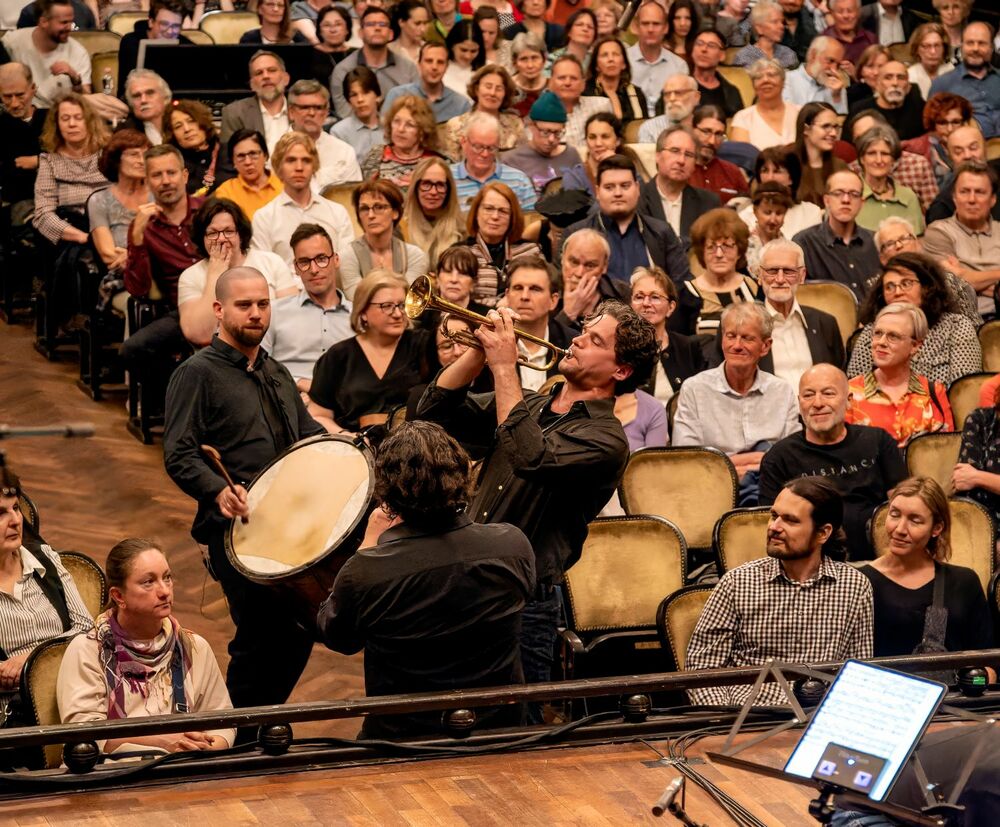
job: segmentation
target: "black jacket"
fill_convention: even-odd
[[[878,37],[881,17],[878,13],[878,2],[863,5],[860,10],[859,20],[861,26],[874,34]],[[904,42],[908,42],[913,32],[922,21],[908,9],[900,7],[900,13],[904,36]]]
[[[684,335],[668,329],[668,348],[659,354],[659,359],[669,382],[675,394],[680,388],[682,383],[688,378],[707,369],[709,365],[705,357],[702,345],[697,337]],[[649,382],[643,389],[652,395],[655,393],[656,379],[657,374],[655,369]]]
[[[681,202],[680,231],[680,239],[686,250],[690,247],[690,227],[698,217],[707,211],[721,206],[721,200],[717,194],[704,189],[688,185],[683,190]],[[655,177],[641,185],[639,204],[639,211],[666,223],[666,218]]]
[[[806,333],[813,364],[828,363],[843,369],[846,365],[845,348],[838,324],[832,315],[811,307],[801,306],[806,323]],[[759,368],[770,373],[774,373],[773,352],[769,352],[760,359]]]

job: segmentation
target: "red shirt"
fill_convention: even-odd
[[[203,258],[191,240],[190,231],[194,212],[200,207],[204,199],[188,196],[188,211],[180,226],[167,221],[161,214],[154,215],[146,225],[142,245],[133,245],[131,224],[128,235],[128,251],[124,274],[125,287],[130,294],[139,297],[148,296],[154,282],[172,308],[177,307],[177,284],[180,274],[186,269]]]
[[[748,193],[748,183],[740,168],[730,162],[714,157],[712,161],[707,165],[696,164],[694,171],[688,181],[690,185],[711,191],[718,195],[722,203],[726,204],[731,198]]]

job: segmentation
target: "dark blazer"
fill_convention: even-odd
[[[832,364],[842,369],[846,368],[846,360],[844,344],[836,319],[830,314],[807,306],[801,306],[806,323],[806,333],[813,364],[826,363]],[[774,372],[773,354],[769,352],[760,359],[759,368],[770,373]]]
[[[721,206],[721,200],[716,193],[689,185],[682,191],[680,225],[680,240],[687,250],[690,246],[690,227],[698,217],[707,211]],[[662,222],[667,222],[655,177],[640,186],[639,211],[655,218]]]
[[[544,33],[544,39],[547,50],[551,52],[564,45],[565,35],[565,31],[562,25],[557,24],[546,21]],[[517,34],[528,32],[522,22],[518,22],[504,29],[504,39],[511,42]]]
[[[879,36],[880,17],[878,13],[878,2],[861,5],[859,20],[862,27]],[[901,8],[900,13],[904,36],[904,42],[908,41],[914,30],[921,22],[914,13],[905,8]]]
[[[574,337],[579,335],[579,331],[575,329],[555,315],[550,315],[548,326],[548,341],[559,348],[566,349],[570,346]],[[559,371],[557,366],[554,366],[547,371],[547,376],[557,375]]]
[[[260,110],[260,101],[255,95],[247,98],[243,98],[228,104],[222,108],[220,133],[221,155],[228,161],[228,153],[227,149],[229,138],[238,130],[244,128],[255,130],[264,135],[264,125]]]
[[[660,353],[659,358],[667,378],[675,393],[680,389],[682,382],[694,375],[708,369],[709,365],[705,358],[701,342],[696,337],[684,335],[668,329],[668,349]],[[656,371],[654,370],[650,380],[643,389],[652,395],[655,391]]]

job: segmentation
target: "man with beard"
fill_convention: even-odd
[[[896,132],[901,140],[910,140],[925,133],[922,117],[924,102],[918,89],[910,83],[906,67],[902,62],[891,60],[879,68],[874,95],[857,101],[850,109],[851,115],[871,109],[879,112]]]
[[[655,143],[662,132],[670,126],[683,125],[690,127],[693,113],[700,100],[697,81],[687,73],[669,76],[663,86],[662,94],[663,114],[645,121],[639,129],[638,143]]]
[[[937,77],[932,83],[930,91],[931,96],[939,92],[950,92],[965,98],[971,103],[974,115],[984,134],[988,138],[1000,135],[1000,74],[991,64],[993,53],[994,32],[991,26],[984,22],[974,22],[968,24],[963,31],[961,50],[963,61],[953,71]]]
[[[840,115],[848,112],[847,87],[849,79],[840,67],[844,54],[843,44],[834,38],[821,36],[814,39],[810,44],[804,60],[798,68],[786,74],[783,96],[784,100],[801,106],[811,102],[821,102],[830,104]]]
[[[784,14],[785,26],[785,32],[780,43],[795,51],[800,61],[805,62],[812,43],[817,34],[812,13],[804,7],[804,0],[778,0]]]
[[[235,707],[285,703],[301,674],[312,650],[313,634],[295,622],[296,611],[281,591],[252,583],[234,570],[224,548],[224,536],[230,519],[250,516],[245,486],[269,462],[300,439],[325,432],[307,413],[291,374],[259,346],[270,324],[271,310],[267,280],[260,272],[247,266],[228,270],[217,280],[213,308],[220,327],[211,344],[183,363],[174,374],[168,387],[164,439],[165,468],[176,484],[199,504],[191,535],[208,549],[207,565],[225,592],[236,631],[230,644],[227,686]],[[208,443],[220,452],[223,464],[237,484],[234,491],[205,460],[198,446]]]
[[[165,110],[172,97],[171,89],[164,79],[154,71],[147,69],[134,69],[128,74],[124,87],[124,96],[130,108],[130,115],[116,127],[116,131],[131,129],[144,133],[153,146],[163,143],[162,123]]]
[[[250,87],[255,96],[238,100],[226,105],[221,113],[220,146],[225,152],[232,133],[245,128],[261,132],[265,137],[269,152],[273,152],[278,141],[290,128],[285,91],[291,81],[283,60],[273,52],[258,50],[249,60]]]
[[[773,502],[767,534],[766,557],[749,562],[727,572],[713,589],[688,644],[686,670],[757,667],[774,660],[805,664],[873,657],[873,597],[869,579],[848,564],[831,559],[830,553],[839,545],[843,515],[842,494],[833,483],[821,477],[811,476],[788,481]],[[749,697],[751,685],[701,688],[690,692],[692,703],[709,705],[739,705]],[[755,704],[778,705],[787,703],[780,687],[774,683],[764,684]]]

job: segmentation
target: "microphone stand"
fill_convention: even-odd
[[[678,775],[672,780],[658,800],[652,807],[652,815],[659,817],[669,811],[679,822],[687,827],[704,827],[688,816],[684,808],[686,800],[686,776]],[[676,799],[679,793],[681,802],[679,804]]]

